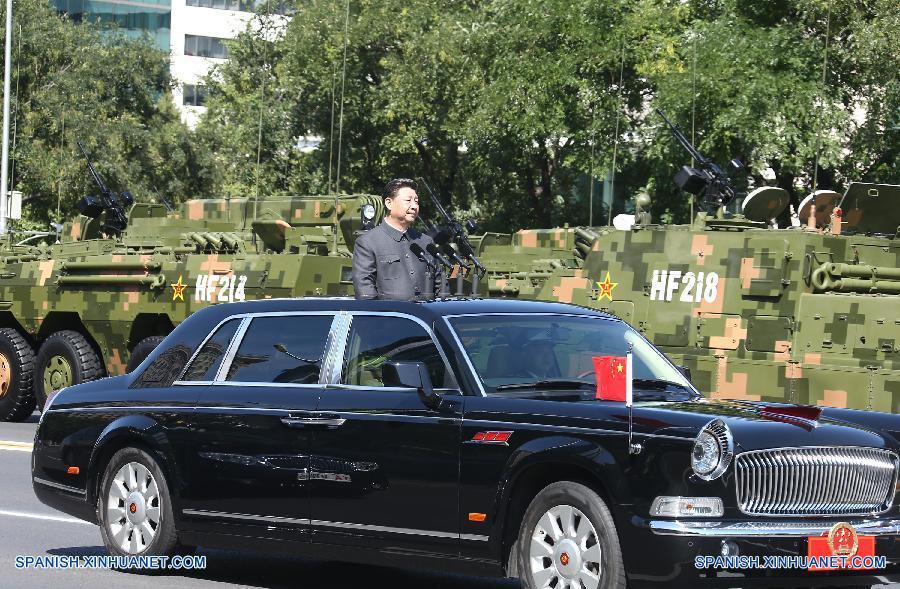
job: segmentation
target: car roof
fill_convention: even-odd
[[[448,298],[429,301],[359,300],[349,297],[302,297],[296,298],[268,299],[220,304],[205,308],[202,313],[209,319],[211,314],[220,320],[232,315],[247,313],[262,313],[316,311],[362,311],[406,313],[429,322],[447,316],[473,314],[524,313],[552,313],[604,317],[618,320],[615,316],[593,309],[570,304],[543,301],[504,299]]]

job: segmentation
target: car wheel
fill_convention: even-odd
[[[143,339],[135,346],[130,355],[126,368],[126,373],[130,373],[141,364],[146,357],[165,339],[165,336],[151,336]]]
[[[38,352],[36,363],[34,389],[37,406],[42,410],[50,393],[72,385],[97,379],[104,375],[99,356],[83,335],[71,330],[63,330],[50,335],[43,343]]]
[[[34,360],[34,354],[30,345],[18,331],[12,328],[1,328],[0,333],[0,421],[21,421],[30,416],[35,407],[35,398],[33,388]]]
[[[177,538],[168,486],[164,475],[155,460],[146,452],[137,448],[124,448],[114,455],[105,469],[98,497],[97,510],[103,542],[111,556],[145,555],[150,556],[173,556],[178,548]]]
[[[602,499],[590,487],[574,482],[564,481],[551,484],[538,493],[528,507],[523,518],[516,549],[518,556],[517,570],[524,589],[625,589],[626,579],[618,536],[611,514]]]

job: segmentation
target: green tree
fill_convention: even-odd
[[[588,170],[600,179],[610,174],[615,150],[616,194],[626,199],[644,189],[654,198],[654,214],[682,222],[689,217],[689,201],[670,181],[678,167],[690,161],[654,111],[662,107],[709,157],[722,164],[735,155],[743,156],[755,171],[770,165],[796,200],[816,185],[841,189],[852,179],[897,182],[898,75],[897,12],[889,0],[849,1],[649,0],[469,0],[354,0],[350,5],[345,54],[345,1],[304,0],[289,24],[275,34],[256,23],[233,44],[232,59],[210,79],[215,93],[200,128],[204,142],[217,153],[217,172],[232,190],[320,192],[336,189],[339,167],[341,191],[377,191],[389,177],[424,175],[451,209],[480,218],[485,228],[504,229],[587,222]],[[307,154],[291,147],[299,136],[322,136],[321,148]],[[830,50],[824,85],[822,77],[826,37]]]
[[[209,182],[203,152],[198,150],[171,99],[167,54],[154,48],[149,40],[128,40],[112,31],[105,32],[90,24],[77,25],[58,15],[42,0],[18,0],[14,6],[12,106],[14,136],[11,154],[11,188],[23,192],[25,225],[46,227],[47,220],[60,221],[74,214],[74,202],[85,194],[97,192],[74,141],[81,139],[96,160],[97,167],[114,190],[130,190],[138,202],[162,197],[172,202],[206,193]]]

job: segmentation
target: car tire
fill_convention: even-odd
[[[64,330],[51,334],[40,346],[35,364],[34,391],[37,407],[42,410],[50,393],[72,385],[97,379],[103,376],[103,369],[99,356],[83,334],[71,330]]]
[[[143,339],[135,346],[130,355],[126,368],[126,373],[130,373],[141,364],[146,357],[165,339],[165,336],[150,336]]]
[[[587,589],[624,589],[627,583],[618,535],[610,512],[603,500],[589,487],[575,482],[564,481],[550,484],[538,493],[525,511],[516,546],[518,576],[524,589],[581,589],[582,585]]]
[[[170,494],[166,478],[158,464],[148,453],[139,448],[127,447],[116,452],[107,465],[99,488],[96,511],[103,542],[111,556],[172,556],[178,553],[179,547]]]
[[[28,342],[15,328],[1,328],[0,333],[0,421],[21,421],[29,417],[35,408],[35,399],[33,387],[34,366],[35,362],[33,350]]]

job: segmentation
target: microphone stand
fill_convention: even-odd
[[[465,270],[465,274],[468,275],[470,271],[470,266],[467,266],[460,263],[456,278],[456,296],[461,297],[465,297],[464,280],[464,275],[463,271]]]

